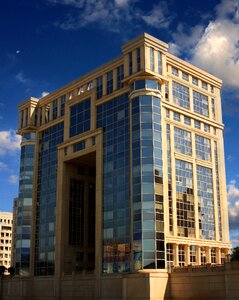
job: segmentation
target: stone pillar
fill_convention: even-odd
[[[173,248],[174,258],[174,266],[179,266],[179,257],[178,244],[173,244]]]
[[[205,247],[206,253],[206,262],[207,264],[211,264],[211,248],[209,247]]]
[[[201,251],[200,246],[196,246],[196,265],[201,265]]]
[[[184,245],[185,257],[185,266],[191,265],[190,264],[190,246],[188,245]]]

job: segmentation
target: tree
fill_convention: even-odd
[[[231,257],[231,261],[239,261],[239,246],[238,246],[234,248],[233,247]]]

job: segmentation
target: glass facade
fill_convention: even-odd
[[[205,167],[201,166],[197,166],[197,183],[198,189],[197,193],[198,197],[198,204],[199,220],[200,238],[212,240],[215,239],[215,228],[214,211],[213,188],[212,173],[212,169]]]
[[[177,232],[178,236],[191,237],[195,237],[195,226],[194,203],[194,199],[193,176],[193,169],[192,164],[185,161],[179,160],[176,159],[175,165],[176,171],[175,169],[176,175],[176,195],[177,217]]]
[[[182,129],[175,127],[174,128],[174,141],[175,151],[186,155],[191,155],[192,153],[192,152],[191,133]]]
[[[107,74],[107,94],[111,94],[113,91],[113,71],[109,71]]]
[[[132,99],[132,166],[133,188],[133,243],[134,269],[161,268],[165,268],[164,221],[163,185],[162,162],[162,145],[161,122],[161,102],[159,98],[150,96],[142,96]]]
[[[90,98],[87,99],[70,107],[70,137],[72,137],[79,134],[87,131],[90,130],[90,119],[91,103]]]
[[[189,88],[182,85],[178,83],[173,81],[172,83],[173,101],[176,104],[184,108],[189,109],[190,107],[189,92]]]
[[[57,179],[57,145],[63,142],[64,138],[64,122],[61,122],[45,130],[40,133],[39,145],[38,168],[37,202],[36,221],[35,253],[35,275],[39,276],[44,275],[54,275],[55,253],[55,215],[56,201]]]
[[[123,84],[122,81],[124,78],[124,65],[119,65],[121,66],[117,67],[117,89],[119,89],[123,88]]]
[[[214,141],[214,162],[216,174],[216,192],[217,204],[218,220],[219,238],[221,241],[222,239],[222,230],[221,213],[221,199],[220,194],[219,177],[219,167],[218,156],[217,143],[218,142]]]
[[[16,254],[15,259],[16,275],[29,275],[30,261],[30,245],[32,222],[32,197],[33,187],[34,165],[34,158],[35,144],[27,144],[21,147],[20,167],[19,182],[18,211],[17,216],[18,216],[16,226]],[[35,141],[35,133],[31,132],[24,134],[22,138],[22,142],[31,142]]]
[[[207,161],[211,161],[211,143],[210,139],[208,139],[198,135],[195,135],[196,151],[196,157],[203,160]]]
[[[130,180],[129,182],[130,172],[129,158],[130,156],[129,139],[130,135],[129,124],[129,103],[128,94],[124,94],[107,102],[97,107],[97,128],[103,128],[104,132],[103,151],[104,151],[103,162],[103,212],[104,216],[103,233],[103,272],[108,273],[130,271]]]
[[[208,101],[208,97],[207,96],[195,91],[193,91],[193,98],[194,112],[206,117],[210,116],[209,115]]]
[[[96,81],[96,99],[98,99],[102,98],[103,94],[103,76],[101,76],[97,78]]]
[[[140,48],[137,48],[137,71],[138,73],[141,69],[141,57]]]

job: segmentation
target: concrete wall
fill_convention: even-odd
[[[239,262],[228,263],[223,267],[201,267],[195,268],[189,267],[180,269],[176,269],[171,273],[150,271],[152,272],[141,272],[134,274],[125,274],[103,275],[98,281],[94,275],[79,276],[81,275],[70,276],[66,276],[60,279],[47,277],[39,278],[4,278],[0,280],[0,300],[94,300],[177,300],[239,300]]]
[[[200,300],[204,299],[209,300],[219,300],[223,299],[228,300],[234,300],[239,299],[239,262],[233,262],[229,263],[225,263],[225,267],[209,267],[194,269],[190,267],[183,269],[178,269],[178,272],[172,272],[170,275],[170,280],[171,300]]]

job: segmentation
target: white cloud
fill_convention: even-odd
[[[165,2],[161,2],[157,5],[154,5],[153,9],[147,14],[142,16],[142,18],[145,22],[147,25],[158,28],[168,28],[171,20],[170,14],[169,14],[167,5]]]
[[[222,78],[225,84],[232,87],[239,87],[239,49],[238,45],[239,35],[239,24],[230,20],[222,19],[210,23],[205,30],[203,35],[196,46],[194,50],[194,54],[191,61],[195,64],[203,68],[208,70],[219,77]]]
[[[163,28],[167,28],[171,20],[171,14],[169,13],[167,3],[163,1],[159,2],[151,10],[146,13],[139,8],[136,4],[138,0],[115,0],[111,1],[105,0],[48,0],[48,2],[57,5],[63,5],[75,8],[73,14],[72,12],[68,15],[66,20],[62,22],[55,22],[55,25],[64,30],[74,30],[85,27],[88,25],[97,23],[101,27],[109,31],[124,33],[135,28],[139,28],[142,24],[142,23],[152,27]]]
[[[29,78],[28,80],[23,73],[24,72],[20,72],[14,77],[21,83],[25,83],[29,82]]]
[[[18,182],[18,176],[16,175],[11,175],[8,180],[9,183],[13,184],[17,184]]]
[[[234,157],[229,154],[230,155],[227,155],[226,159],[228,162],[232,162],[234,159]]]
[[[200,24],[190,29],[184,25],[179,24],[176,33],[172,34],[173,38],[172,47],[176,43],[179,47],[176,52],[186,55],[193,64],[198,66],[221,78],[224,82],[224,85],[231,88],[238,89],[239,87],[239,18],[236,0],[222,0],[215,8],[216,15],[215,19],[205,26]],[[174,47],[173,50],[175,52]]]
[[[48,95],[50,93],[48,92],[43,91],[41,94],[41,97],[44,97]]]
[[[13,130],[8,130],[10,131],[0,131],[0,155],[4,155],[9,153],[14,152],[20,149],[20,145],[21,137],[15,134],[17,133]]]
[[[1,162],[0,163],[0,170],[8,168],[7,167],[7,165],[5,163]]]
[[[238,189],[236,180],[231,180],[227,186],[228,204],[229,220],[231,229],[239,228],[239,187]]]

